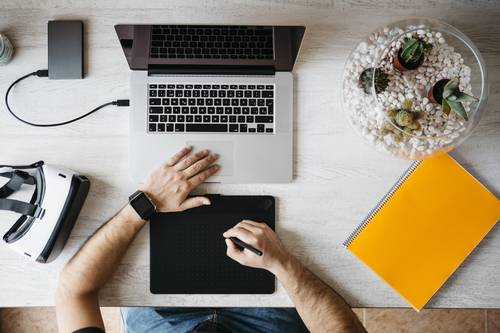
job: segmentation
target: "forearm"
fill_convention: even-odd
[[[136,235],[145,223],[128,204],[114,217],[104,225],[91,237],[71,260],[67,264],[61,273],[58,293],[69,293],[77,295],[85,295],[97,292],[109,279],[115,271],[130,244]]]
[[[348,304],[330,287],[303,266],[298,260],[290,256],[278,266],[274,272],[288,293],[295,305],[297,310],[305,324],[311,332],[366,332],[362,325]]]

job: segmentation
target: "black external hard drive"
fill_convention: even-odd
[[[83,21],[56,20],[58,21],[48,21],[48,70],[50,79],[83,79]]]

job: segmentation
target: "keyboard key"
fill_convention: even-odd
[[[157,128],[156,123],[150,123],[149,126],[149,132],[156,132]]]
[[[175,124],[175,132],[184,132],[184,124]]]
[[[157,128],[158,132],[165,132],[165,124],[163,123],[159,123],[158,125],[157,123]]]
[[[219,116],[214,116],[216,115],[212,116],[212,123],[218,123],[219,121]]]
[[[149,100],[149,104],[152,105],[161,105],[161,99],[159,98],[150,98]]]
[[[271,128],[266,128],[266,133],[273,133],[273,129]]]
[[[180,109],[181,111],[180,107],[173,107],[173,113],[176,114],[180,114]]]
[[[254,121],[254,116],[246,116],[246,122],[249,123],[253,123]]]
[[[186,118],[186,122],[193,122],[194,118],[195,117],[191,115],[187,115]]]
[[[183,122],[185,121],[185,117],[184,115],[180,115],[178,116],[177,117],[177,122]]]
[[[166,106],[164,105],[168,105],[170,104],[170,100],[167,98],[163,98],[162,101],[162,105]]]
[[[151,89],[156,89],[158,86],[155,84],[150,84],[149,87]]]
[[[240,124],[240,126],[239,131],[242,132],[246,133],[247,131],[247,124]]]
[[[166,124],[166,131],[169,132],[173,132],[174,128],[174,125],[172,124]]]
[[[182,107],[181,109],[181,113],[184,114],[189,114],[189,107]]]
[[[165,115],[161,115],[160,118],[160,122],[165,123],[168,121],[168,116]]]
[[[195,118],[195,122],[199,123],[202,122],[202,116],[198,115],[196,115]]]
[[[210,122],[211,117],[209,115],[205,115],[204,117],[203,115],[203,122],[208,123]]]
[[[235,123],[237,119],[237,117],[235,116],[229,116],[229,122],[231,123]]]
[[[159,116],[157,115],[150,115],[149,118],[149,122],[158,122],[159,120]]]
[[[163,112],[163,107],[150,107],[149,109],[149,113],[152,114],[162,114]]]
[[[186,132],[227,132],[228,128],[226,124],[186,124]]]
[[[164,110],[165,110],[165,114],[171,114],[172,112],[172,107],[165,107]]]
[[[229,127],[229,132],[238,132],[238,125],[236,124],[230,124]]]
[[[256,128],[250,128],[249,127],[248,132],[253,133],[257,132],[256,131]]]
[[[228,121],[228,116],[221,116],[220,118],[222,123],[227,123]]]
[[[174,123],[175,123],[176,119],[176,116],[172,115],[170,115],[168,119],[169,122]]]
[[[262,94],[262,98],[272,98],[273,96],[273,91],[263,91]]]
[[[263,133],[265,129],[264,124],[258,124],[257,127],[257,132],[262,133]]]
[[[255,116],[255,121],[258,123],[273,123],[273,117],[269,116]]]
[[[260,107],[259,110],[259,114],[262,115],[266,115],[267,113],[267,108],[264,107]]]
[[[268,90],[272,90],[274,86],[272,85],[266,85],[266,89]]]
[[[245,121],[245,116],[239,116],[238,115],[237,120],[239,123],[244,123]]]
[[[157,91],[155,90],[150,90],[149,93],[149,97],[157,97]]]

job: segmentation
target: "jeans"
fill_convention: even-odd
[[[133,307],[129,308],[121,308],[121,314],[125,333],[140,333],[145,332],[156,333],[160,332],[165,333],[184,333],[189,332],[201,323],[208,320],[216,322],[232,333],[279,333],[277,332],[297,333],[308,332],[300,317],[294,308],[160,308]]]

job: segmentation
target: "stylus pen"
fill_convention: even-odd
[[[255,254],[259,256],[263,256],[263,252],[246,243],[235,237],[230,237],[230,240],[240,247],[247,249]]]

